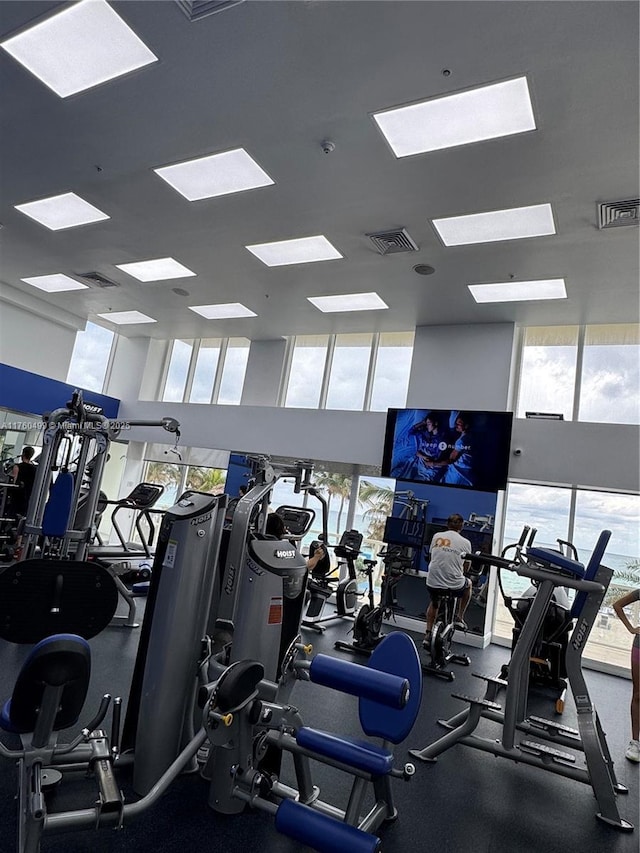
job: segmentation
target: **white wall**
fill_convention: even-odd
[[[157,343],[147,338],[138,337],[128,338],[116,334],[110,369],[107,379],[105,393],[118,399],[138,399],[141,391],[141,384],[148,358],[151,343]]]
[[[342,411],[317,411],[261,406],[218,406],[138,401],[122,401],[118,417],[123,420],[139,420],[160,419],[165,416],[177,418],[181,424],[181,447],[209,447],[232,451],[261,453],[298,458],[307,458],[355,464],[379,466],[381,462],[386,418],[386,414]],[[136,429],[122,435],[136,441],[164,441],[157,429]],[[172,440],[167,433],[166,444]]]
[[[510,323],[500,324],[431,326],[416,327],[407,403],[408,407],[430,407],[446,409],[453,408],[492,411],[504,411],[509,409],[510,380],[516,326]]]
[[[251,344],[241,402],[242,405],[263,406],[276,406],[287,345],[285,339],[266,341],[253,341]]]
[[[24,305],[15,304],[15,289],[3,287],[0,291],[0,362],[31,372],[61,381],[66,381],[77,330],[85,328],[83,321],[38,299],[24,298]]]
[[[512,452],[508,478],[547,483],[552,483],[635,492],[640,491],[640,426],[630,425],[516,419],[514,423],[512,438]],[[516,448],[523,452],[516,457],[513,453]]]

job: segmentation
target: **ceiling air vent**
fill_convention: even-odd
[[[611,228],[632,225],[638,225],[640,218],[640,199],[629,199],[631,200],[608,202],[598,204],[598,225],[599,229]]]
[[[177,4],[190,21],[196,21],[215,13],[227,9],[245,1],[243,0],[176,0]]]
[[[118,283],[110,280],[97,272],[89,272],[82,274],[78,274],[78,277],[81,278],[91,286],[101,288],[119,287]]]
[[[417,251],[419,248],[404,228],[368,234],[365,236],[369,237],[378,252],[382,255]]]

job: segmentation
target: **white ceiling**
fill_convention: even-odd
[[[103,311],[139,310],[159,320],[156,325],[119,327],[124,334],[165,338],[239,335],[258,340],[305,333],[406,330],[418,325],[515,321],[529,325],[630,322],[638,319],[638,227],[597,230],[596,202],[638,198],[638,4],[634,2],[311,2],[247,2],[191,23],[175,2],[112,2],[113,7],[160,60],[143,69],[63,100],[0,50],[1,278],[6,286],[87,319]],[[538,125],[534,132],[396,160],[371,117],[372,112],[526,74]],[[152,168],[243,146],[276,182],[274,186],[190,203],[155,175]],[[557,235],[473,246],[444,248],[430,222],[433,218],[551,202]],[[107,213],[110,220],[54,233],[15,210],[13,205],[72,191]],[[323,233],[345,255],[342,260],[267,269],[244,246]],[[467,289],[468,284],[508,280],[565,278],[569,298],[561,301],[476,305]],[[47,295],[21,282],[22,278],[56,273],[79,274],[94,270],[118,283],[120,288]],[[169,255],[196,272],[196,277],[143,285],[114,266]],[[305,297],[376,290],[390,310],[322,315]],[[50,2],[0,2],[0,34],[3,39],[61,6]],[[418,252],[380,256],[365,234],[404,226],[419,246]],[[187,309],[187,305],[239,301],[257,313],[257,318],[207,321]],[[412,272],[417,263],[432,265],[436,273],[425,278]],[[334,153],[324,154],[320,144],[326,138],[336,143]]]

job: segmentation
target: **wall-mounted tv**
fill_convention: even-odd
[[[513,414],[509,412],[496,412],[418,408],[415,409],[388,409],[382,470],[382,476],[411,482],[470,489],[487,492],[496,492],[506,487],[508,471]]]

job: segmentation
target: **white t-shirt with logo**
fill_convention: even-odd
[[[471,542],[452,529],[434,534],[430,548],[430,559],[427,577],[427,585],[436,589],[460,589],[466,584],[463,568],[463,554],[472,552]]]

